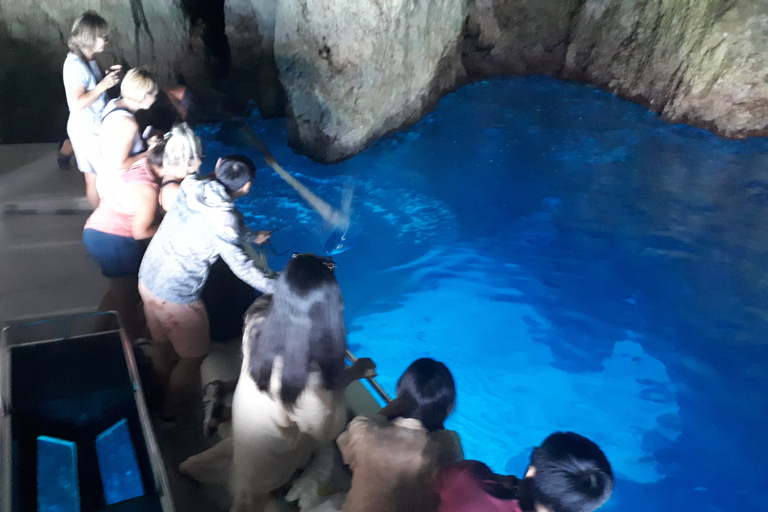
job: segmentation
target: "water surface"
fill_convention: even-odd
[[[594,439],[606,452],[617,476],[616,491],[604,510],[639,511],[765,511],[766,449],[768,445],[768,352],[766,345],[768,282],[768,159],[765,140],[726,141],[700,129],[665,123],[641,107],[587,86],[536,77],[497,79],[476,83],[444,97],[434,112],[412,128],[382,140],[358,156],[335,166],[318,165],[286,149],[284,121],[250,120],[282,165],[328,202],[339,204],[344,187],[355,185],[353,225],[347,241],[348,250],[335,256],[345,301],[350,346],[357,355],[375,358],[382,385],[392,393],[398,376],[413,359],[427,355],[446,362],[456,377],[459,399],[448,426],[460,432],[467,457],[483,460],[496,471],[523,474],[532,447],[554,430],[573,430]],[[264,170],[253,193],[239,202],[253,228],[281,229],[273,238],[274,249],[321,252],[326,234],[318,217],[272,170]],[[225,125],[201,128],[208,155],[244,152],[256,158]],[[291,252],[271,258],[272,268],[281,268]]]

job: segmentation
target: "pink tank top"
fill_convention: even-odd
[[[99,205],[88,219],[84,228],[97,230],[106,233],[133,238],[132,232],[134,211],[126,206],[126,197],[125,191],[128,186],[135,184],[149,184],[157,191],[159,187],[154,176],[149,168],[147,159],[143,158],[135,163],[128,169],[122,172],[104,173],[99,176],[101,198]],[[156,211],[156,218],[162,215],[158,205]]]

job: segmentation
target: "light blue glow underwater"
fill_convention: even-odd
[[[77,464],[77,447],[75,442],[46,436],[37,436],[37,512],[80,512],[81,508]]]
[[[346,251],[334,257],[345,300],[350,349],[377,362],[380,383],[392,394],[398,376],[412,360],[428,355],[446,363],[455,375],[459,402],[447,426],[460,432],[467,458],[482,459],[496,471],[523,474],[531,448],[554,430],[573,430],[594,439],[606,452],[617,476],[616,492],[603,510],[640,511],[764,511],[768,425],[766,325],[768,318],[768,158],[765,140],[726,141],[700,129],[665,123],[643,108],[587,86],[535,77],[496,79],[472,84],[443,98],[433,113],[415,126],[384,139],[353,159],[331,166],[316,164],[286,148],[284,120],[250,120],[281,165],[322,198],[339,205],[343,188],[354,185],[353,218]],[[322,253],[326,235],[318,216],[271,170],[260,171],[254,191],[239,203],[253,229],[282,229],[273,236],[274,249]],[[225,124],[200,128],[207,154],[216,157],[237,151],[258,159]],[[273,268],[282,268],[290,252],[270,259]]]
[[[129,427],[126,419],[122,419],[98,435],[95,442],[104,492],[106,504],[109,505],[144,495],[144,489],[138,464],[135,448],[131,439]]]

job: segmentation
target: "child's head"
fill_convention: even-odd
[[[81,53],[84,51],[92,50],[96,47],[98,38],[103,38],[106,42],[106,38],[108,31],[108,23],[94,11],[87,11],[77,18],[74,23],[68,41],[68,46],[71,51],[77,53]]]
[[[535,490],[534,500],[538,511],[543,509],[552,512],[590,512],[601,506],[610,497],[613,487],[613,477],[610,465],[602,450],[593,442],[582,436],[572,432],[557,432],[552,434],[533,452],[527,476],[533,479]]]
[[[256,167],[252,161],[246,156],[237,154],[232,154],[219,159],[215,171],[215,179],[223,185],[229,195],[233,197],[239,197],[248,193],[250,186],[255,179],[256,171]]]
[[[456,394],[454,380],[449,370],[445,365],[430,358],[422,358],[415,361],[408,367],[400,378],[397,385],[397,405],[389,416],[391,420],[396,417],[414,418],[420,420],[427,430],[432,431],[443,429],[443,423],[453,408]]]

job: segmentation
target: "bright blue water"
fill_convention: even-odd
[[[80,512],[81,509],[77,463],[77,447],[75,442],[55,438],[47,436],[37,436],[37,512]]]
[[[109,505],[144,495],[144,490],[135,450],[126,418],[121,420],[97,436],[95,443],[106,504]]]
[[[500,472],[523,473],[531,449],[553,430],[573,430],[594,439],[607,453],[619,480],[605,511],[764,511],[768,422],[766,329],[768,289],[768,157],[764,140],[727,141],[692,127],[669,125],[642,108],[586,86],[541,78],[505,78],[473,84],[443,98],[436,110],[416,126],[378,142],[362,154],[335,166],[317,165],[285,148],[284,121],[252,121],[280,163],[324,199],[338,204],[344,187],[355,181],[354,215],[349,250],[335,257],[346,306],[350,348],[358,355],[375,358],[382,385],[392,393],[397,377],[413,359],[428,355],[448,363],[456,378],[459,396],[449,427],[460,431],[467,457],[481,459]],[[317,215],[270,170],[261,172],[256,190],[240,204],[253,228],[284,228],[273,236],[275,249],[322,252],[323,233]],[[225,125],[202,128],[207,153],[215,157],[234,151],[249,153]],[[271,258],[272,268],[281,268],[288,255]]]

